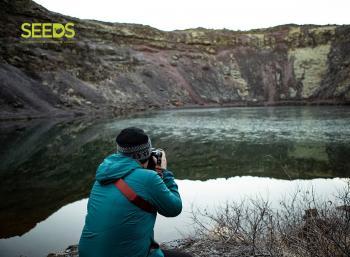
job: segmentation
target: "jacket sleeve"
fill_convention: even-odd
[[[174,179],[172,172],[165,170],[163,173],[163,180],[157,173],[153,172],[150,176],[148,181],[148,185],[147,189],[150,196],[149,202],[155,207],[160,214],[167,217],[174,217],[180,214],[182,210],[182,203],[181,198],[178,191],[178,187]]]

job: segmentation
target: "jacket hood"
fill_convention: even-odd
[[[134,169],[138,168],[142,168],[142,167],[139,162],[138,162],[130,157],[117,153],[118,154],[113,154],[104,159],[104,160],[99,166],[96,173],[96,177],[95,177],[97,181],[103,184],[107,184],[125,176],[132,172]]]

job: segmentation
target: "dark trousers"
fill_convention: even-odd
[[[182,251],[172,250],[162,250],[162,253],[163,251],[165,257],[193,257],[193,256],[187,253],[181,252]]]

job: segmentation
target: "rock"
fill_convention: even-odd
[[[208,65],[204,65],[203,67],[202,65],[202,70],[206,71],[210,70],[210,66]]]
[[[213,48],[209,47],[205,49],[207,50],[207,52],[211,54],[216,54],[216,50]]]
[[[290,87],[288,90],[289,90],[289,96],[292,98],[296,97],[297,91],[293,88]]]
[[[223,70],[223,74],[227,76],[231,75],[231,72],[230,67],[224,67]]]
[[[51,253],[46,257],[79,257],[78,250],[78,245],[72,245],[68,247],[65,251],[57,253]]]
[[[177,107],[183,106],[184,105],[183,102],[179,101],[181,100],[175,99],[173,99],[169,102],[171,102],[171,104]]]
[[[170,61],[170,65],[176,67],[178,65],[176,61]]]
[[[142,74],[147,77],[152,78],[153,76],[153,75],[152,71],[147,70],[143,70]]]

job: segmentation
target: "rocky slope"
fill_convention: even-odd
[[[247,31],[211,30],[199,28],[180,31],[165,32],[147,26],[131,24],[110,23],[88,20],[81,20],[51,12],[29,0],[3,0],[0,4],[1,39],[0,58],[0,96],[1,118],[65,115],[106,112],[118,114],[124,110],[141,110],[150,108],[199,105],[262,105],[320,103],[341,104],[350,103],[350,26],[285,25],[272,28]],[[21,26],[22,22],[41,22],[62,23],[73,22],[76,35],[70,42],[50,39],[45,43],[21,38]]]

